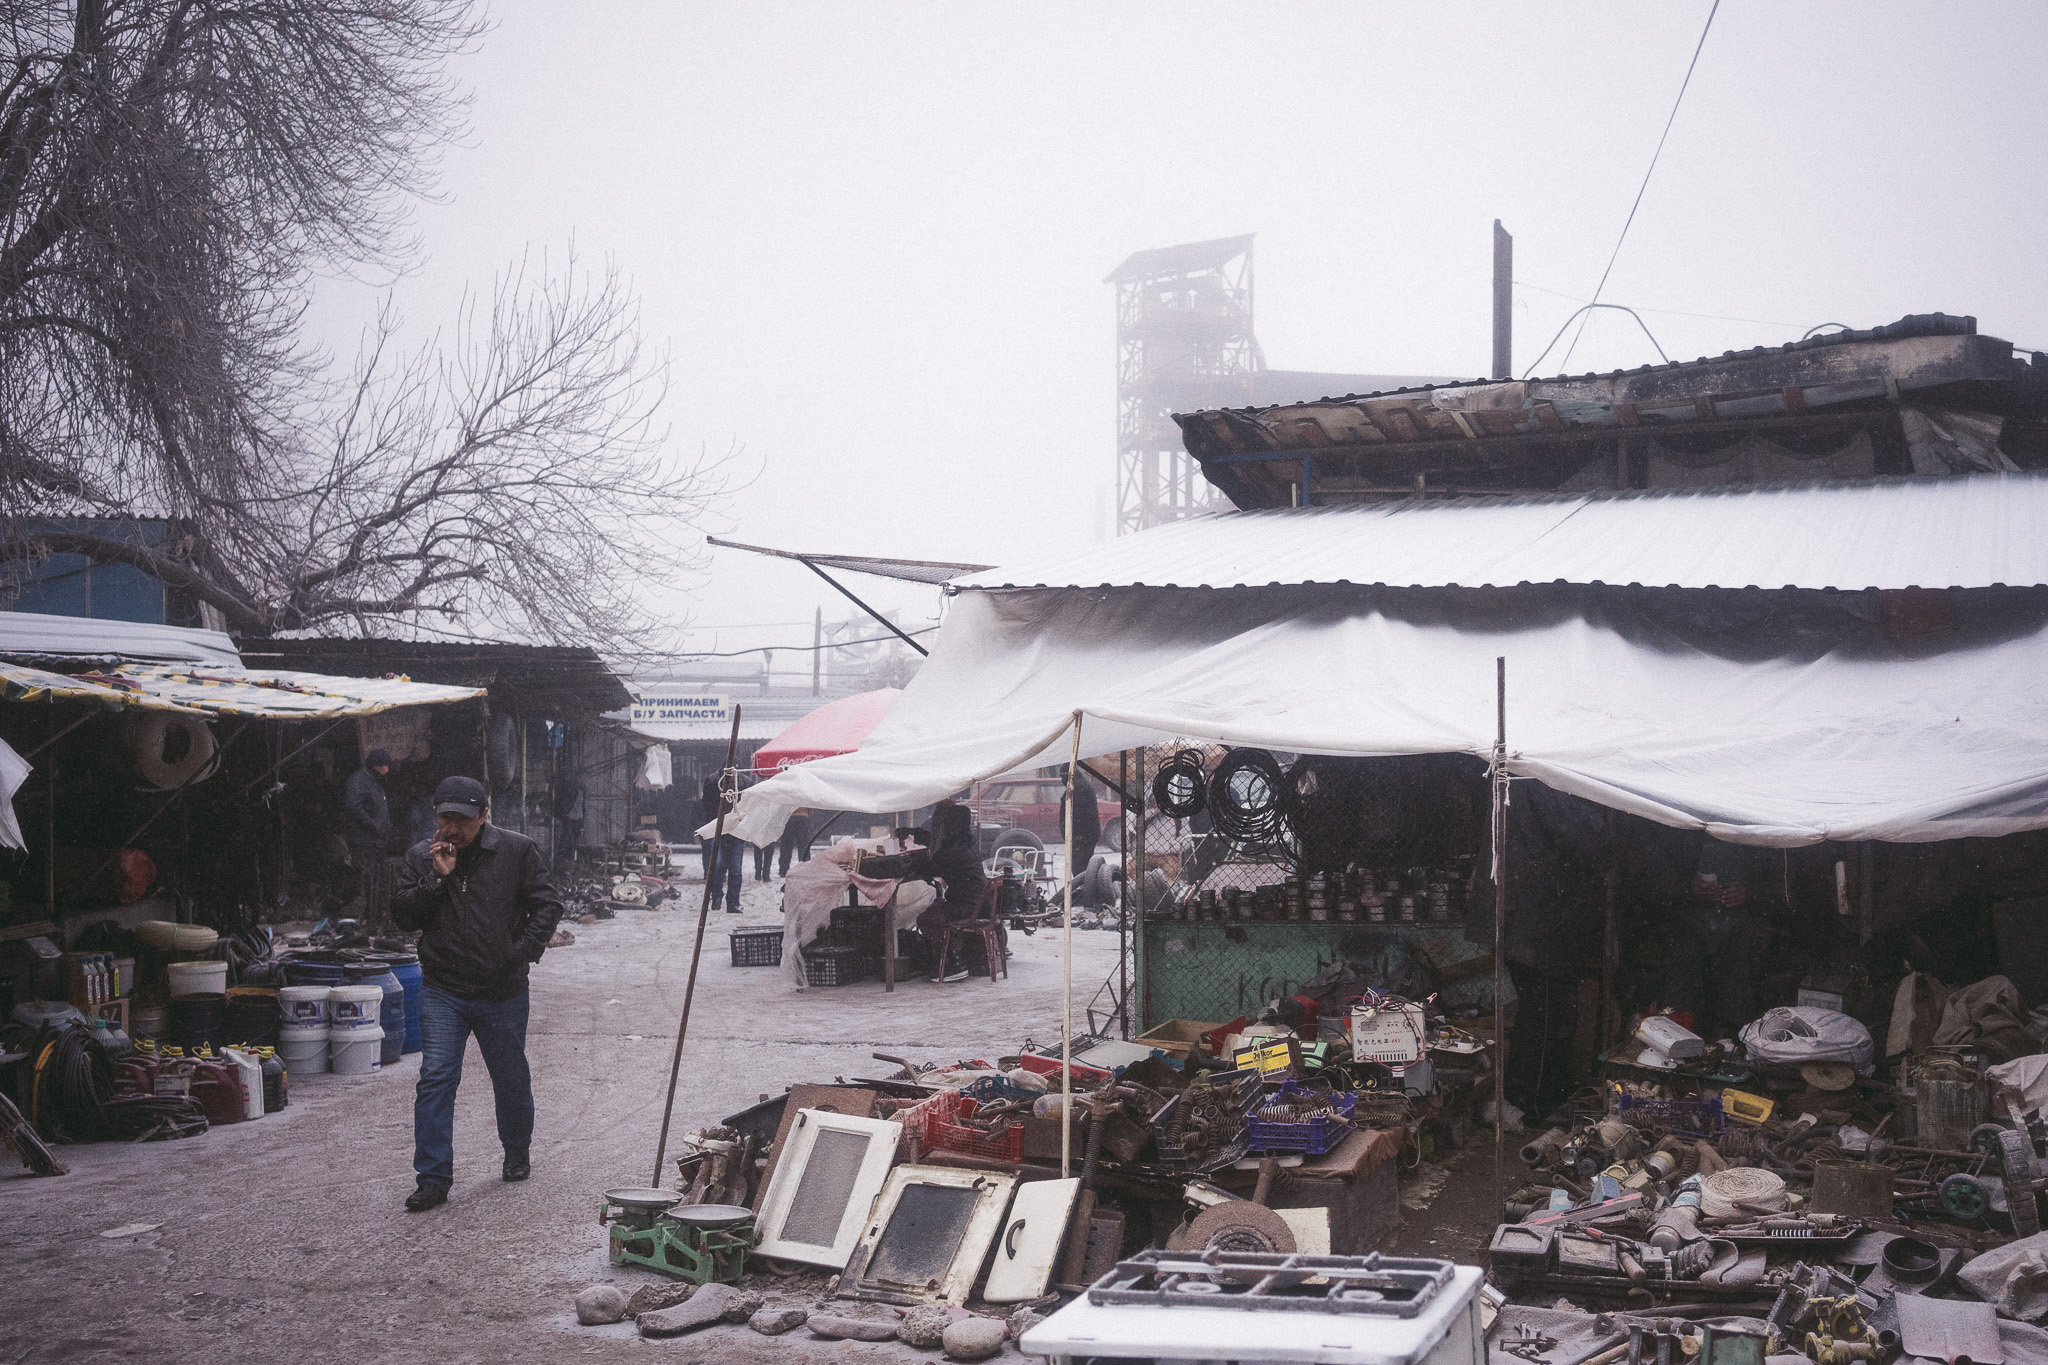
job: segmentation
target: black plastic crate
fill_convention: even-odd
[[[852,985],[866,978],[867,957],[859,949],[814,946],[802,953],[807,983],[814,987],[828,987]]]
[[[730,932],[729,936],[733,967],[761,966],[779,966],[782,959],[784,932],[780,927],[765,926],[739,929]]]

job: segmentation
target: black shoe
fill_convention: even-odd
[[[446,1203],[448,1196],[448,1187],[432,1181],[422,1180],[418,1182],[416,1190],[405,1199],[405,1208],[411,1212],[429,1211]]]
[[[526,1149],[506,1149],[502,1169],[502,1179],[507,1182],[525,1181],[530,1175],[529,1155]]]

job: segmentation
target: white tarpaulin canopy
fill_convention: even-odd
[[[1220,589],[1068,588],[961,592],[927,664],[858,753],[809,763],[744,792],[735,833],[765,844],[795,807],[880,812],[910,809],[954,794],[989,775],[1065,760],[1072,715],[1081,712],[1083,758],[1181,737],[1298,752],[1368,755],[1490,751],[1495,732],[1494,659],[1507,658],[1509,771],[1616,808],[1738,842],[1789,846],[1828,839],[1918,841],[2012,833],[2048,824],[2048,624],[2037,594],[1999,590],[1931,594],[1954,618],[1920,634],[1890,633],[1875,592],[1630,590],[1555,585],[1494,590],[1377,588],[1301,583]],[[1820,506],[1807,534],[1825,542],[1829,525]],[[1626,563],[1610,562],[1606,582],[1629,582]]]

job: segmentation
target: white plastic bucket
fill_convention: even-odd
[[[279,988],[280,1025],[288,1029],[295,1026],[317,1026],[325,1029],[329,1023],[329,997],[334,987],[324,986],[298,985]]]
[[[344,985],[330,988],[328,1011],[330,1025],[336,1029],[351,1029],[380,1026],[380,1015],[384,993],[381,985]]]
[[[379,1069],[383,1030],[376,1023],[365,1026],[333,1028],[330,1033],[329,1050],[331,1071],[339,1075],[360,1075],[369,1074]]]
[[[201,994],[224,994],[227,988],[227,963],[223,961],[185,961],[169,963],[166,969],[168,994],[173,997]]]
[[[327,1072],[329,1068],[329,1029],[323,1025],[318,1027],[281,1027],[278,1054],[290,1077]]]

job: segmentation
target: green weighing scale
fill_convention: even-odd
[[[743,1274],[745,1254],[754,1246],[753,1210],[739,1205],[690,1205],[675,1207],[684,1196],[677,1191],[654,1188],[619,1188],[605,1191],[600,1212],[600,1226],[609,1226],[608,1255],[612,1264],[636,1264],[697,1284],[738,1282]]]

